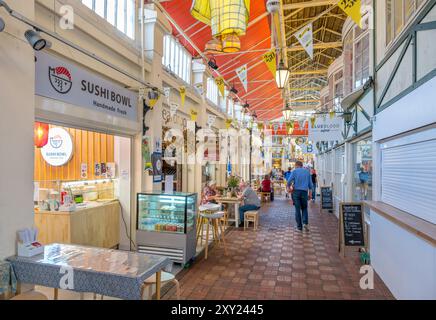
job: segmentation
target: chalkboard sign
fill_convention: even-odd
[[[334,209],[333,204],[333,192],[331,187],[321,187],[321,209],[330,210]]]
[[[340,203],[340,226],[339,224],[340,231],[340,246],[339,251],[344,246],[361,247],[365,247],[365,235],[363,213],[363,203]]]

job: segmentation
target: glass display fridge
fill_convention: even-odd
[[[143,253],[166,256],[177,263],[186,264],[195,256],[196,248],[196,227],[197,205],[197,194],[175,192],[171,193],[159,192],[153,192],[149,193],[137,193],[137,234],[136,238],[138,251]]]

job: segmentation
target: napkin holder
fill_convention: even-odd
[[[18,256],[23,257],[32,257],[36,255],[40,254],[44,252],[44,246],[38,242],[36,241],[34,242],[26,243],[18,242]]]

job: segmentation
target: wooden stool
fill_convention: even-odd
[[[206,234],[205,261],[208,257],[209,235],[209,231],[210,223],[212,226],[213,238],[216,242],[217,239],[219,243],[223,240],[225,255],[227,255],[227,250],[225,241],[224,230],[222,226],[222,220],[224,216],[224,212],[219,212],[215,213],[200,213],[200,223],[197,229],[197,244],[200,237],[201,246],[203,240],[202,233],[203,227],[206,223]]]
[[[223,224],[223,226],[228,227],[228,211],[221,211],[217,213],[223,213],[223,218],[221,220]]]
[[[179,282],[175,277],[173,274],[166,272],[162,271],[161,274],[161,283],[163,284],[169,282],[173,282],[176,287],[176,292],[177,300],[180,300],[180,286]],[[149,290],[149,297],[153,296],[152,295],[152,288],[153,284],[156,284],[156,274],[153,275],[145,280],[143,285],[143,289],[148,286]]]
[[[264,202],[270,202],[271,198],[271,193],[267,192],[261,192],[261,201]]]
[[[244,231],[248,228],[249,222],[253,222],[253,225],[254,231],[257,231],[259,216],[258,211],[248,211],[244,213]]]
[[[32,291],[25,292],[17,295],[11,298],[10,300],[48,300],[48,297],[42,293],[41,292],[30,290]]]

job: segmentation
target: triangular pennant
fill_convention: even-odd
[[[230,128],[233,121],[232,119],[227,119],[225,123],[226,130],[227,129],[229,129]]]
[[[182,108],[183,108],[185,104],[186,92],[186,88],[183,86],[179,88],[180,95],[181,99],[181,104]]]
[[[337,5],[356,23],[361,29],[362,27],[362,23],[361,4],[361,0],[340,0]]]
[[[191,121],[196,121],[197,119],[198,113],[195,109],[191,109],[190,111]]]
[[[225,98],[225,85],[223,77],[217,77],[216,79],[215,77],[215,82],[220,92],[222,97]]]
[[[313,58],[313,50],[314,52],[313,44],[313,27],[312,23],[311,23],[301,29],[296,33],[295,32],[295,36],[302,46],[306,51],[312,60]]]
[[[171,91],[171,87],[164,87],[163,89],[164,95],[166,99],[166,102],[169,106],[170,102],[170,97]]]
[[[328,114],[330,115],[330,119],[333,119],[334,118],[336,113],[334,112],[336,111],[332,111]]]
[[[273,75],[273,76],[275,80],[276,74],[277,65],[276,58],[276,54],[275,49],[273,49],[263,55],[263,61],[267,64],[268,68],[271,72]]]
[[[236,68],[236,72],[241,82],[242,83],[246,93],[247,91],[248,93],[248,77],[247,79],[248,74],[247,65],[244,65],[237,69]]]

